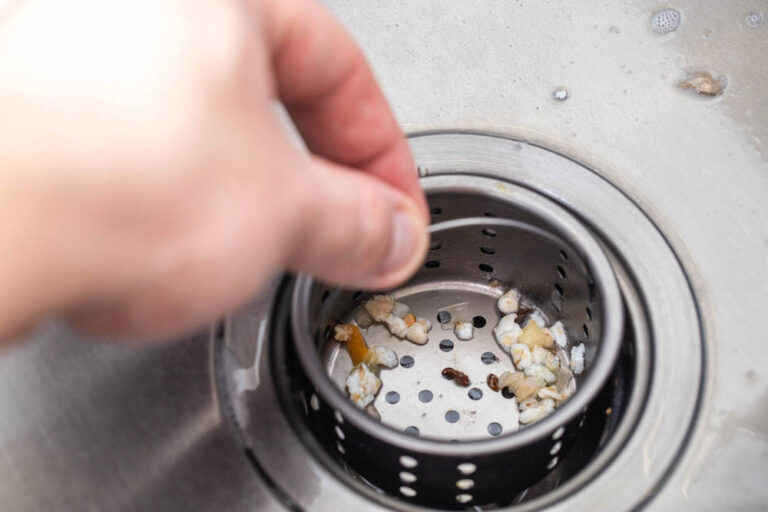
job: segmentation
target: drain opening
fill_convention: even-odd
[[[617,429],[621,424],[624,412],[623,407],[637,391],[629,384],[633,379],[635,355],[642,352],[643,342],[638,346],[634,345],[631,326],[627,331],[627,338],[625,342],[625,349],[613,376],[610,380],[610,385],[605,388],[589,408],[583,421],[583,425],[572,448],[568,450],[563,447],[563,439],[567,438],[561,429],[557,429],[551,434],[552,440],[548,447],[546,464],[554,467],[548,477],[528,489],[522,494],[506,504],[537,501],[541,496],[551,495],[563,496],[558,490],[568,487],[568,482],[572,479],[579,480],[582,471],[595,471],[589,465],[597,448],[607,443],[612,447],[617,446],[614,435],[625,435],[623,430],[617,434]],[[595,302],[594,283],[590,287],[590,305],[579,309],[567,308],[564,313],[578,317],[578,325],[586,325],[589,333],[600,332],[599,316],[596,321],[593,310]],[[298,410],[304,415],[304,410],[310,411],[306,426],[313,430],[318,426],[317,421],[327,412],[327,406],[319,404],[317,414],[313,414],[314,409],[306,406],[314,396],[302,390],[302,392],[291,395],[298,398],[305,396],[310,397],[310,400],[302,399],[296,402]],[[367,493],[359,482],[363,480],[357,480],[358,483],[351,482],[352,487],[375,501],[382,500],[385,505],[392,496],[411,501],[395,489],[394,494],[389,491],[375,490],[373,495]],[[335,455],[334,462],[327,466],[335,478],[346,478],[355,472],[347,466],[338,473],[334,468],[336,464],[342,464],[338,454],[347,455],[342,451],[349,447],[339,445],[332,450]],[[565,270],[569,285],[569,294],[573,295],[570,285],[573,258],[569,251],[560,249],[556,251],[561,266]],[[400,431],[409,430],[408,435],[418,435],[419,431],[417,425],[409,425]],[[468,507],[482,502],[482,495],[478,495],[473,488],[471,495],[474,501]],[[486,363],[482,358],[483,353],[479,350],[474,360],[485,367]],[[308,447],[315,446],[320,448],[310,438],[303,438]],[[443,211],[444,218],[452,218],[454,211]],[[446,410],[444,406],[438,414],[442,422],[447,425],[441,415]],[[403,365],[404,354],[400,354],[401,368],[407,369],[407,365]],[[322,459],[323,455],[311,447],[311,452]],[[301,428],[303,421],[293,422],[296,429]],[[466,388],[460,391],[465,394],[465,401],[470,401]],[[443,264],[437,272],[442,272],[447,260],[440,258]],[[503,391],[494,395],[507,399]],[[424,498],[421,492],[414,499],[419,500]],[[458,476],[454,476],[449,482],[457,482]],[[280,368],[292,368],[291,365],[281,365]],[[295,376],[294,384],[300,380],[300,376]],[[320,439],[320,430],[317,430],[316,439]],[[455,469],[453,475],[459,475],[459,470]],[[455,496],[451,493],[448,497],[455,500]],[[558,277],[565,279],[558,270]],[[436,324],[434,328],[441,329],[440,325]],[[482,469],[473,468],[482,474]],[[413,486],[417,492],[421,487]],[[468,464],[472,467],[476,466],[473,462]],[[413,368],[413,358],[409,367]],[[474,265],[480,264],[475,260]],[[439,405],[438,399],[434,404]],[[499,208],[503,215],[503,208]],[[550,280],[552,275],[550,266]],[[278,382],[285,382],[278,378]],[[554,457],[558,458],[553,462]]]

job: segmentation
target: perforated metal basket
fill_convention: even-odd
[[[291,335],[303,374],[299,385],[307,398],[309,423],[327,450],[374,487],[412,503],[449,509],[509,504],[515,496],[556,467],[580,427],[585,409],[609,376],[619,353],[623,320],[622,299],[608,260],[588,230],[574,217],[549,199],[523,188],[480,177],[442,176],[421,179],[432,210],[432,244],[425,266],[407,284],[391,292],[418,316],[430,319],[434,325],[426,345],[420,346],[396,339],[378,325],[364,332],[369,345],[386,345],[395,349],[402,363],[395,369],[381,371],[382,390],[375,402],[381,421],[352,405],[342,387],[352,363],[344,350],[331,336],[333,325],[348,321],[370,294],[333,288],[301,275],[294,282],[291,304]],[[514,286],[552,321],[562,320],[571,344],[586,344],[586,370],[577,377],[577,392],[554,413],[536,423],[513,432],[511,395],[494,391],[487,385],[487,376],[511,368],[508,355],[497,346],[491,332],[501,315],[495,307],[497,297]],[[436,318],[440,311],[451,312],[451,318],[475,322],[474,339],[462,342]],[[441,371],[449,366],[467,373],[472,383],[466,389],[444,379]]]

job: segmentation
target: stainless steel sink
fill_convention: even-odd
[[[768,106],[768,3],[755,1],[728,3],[683,1],[661,5],[633,1],[564,3],[462,0],[372,1],[335,0],[327,2],[363,46],[404,129],[409,132],[422,173],[467,168],[532,186],[576,212],[600,234],[626,272],[624,279],[652,340],[644,398],[625,413],[637,416],[626,430],[571,479],[522,498],[519,509],[547,506],[560,510],[631,509],[672,510],[755,510],[767,507],[768,489],[762,482],[768,466],[768,357],[762,320],[768,305]],[[54,322],[43,326],[27,343],[0,352],[0,504],[10,510],[372,510],[392,505],[328,468],[287,421],[283,406],[264,391],[272,382],[264,360],[274,287],[241,311],[207,331],[175,343],[139,347],[85,339]],[[698,71],[725,78],[722,94],[710,96],[679,85]],[[651,17],[662,7],[679,11],[679,26],[669,32],[655,32]]]

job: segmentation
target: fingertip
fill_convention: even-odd
[[[409,199],[396,209],[392,217],[390,239],[386,256],[383,260],[379,273],[372,278],[371,288],[389,288],[401,284],[414,274],[420,266],[425,256],[429,242],[429,238],[426,220],[422,212],[422,208]]]

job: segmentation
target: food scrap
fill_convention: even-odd
[[[443,369],[441,373],[445,378],[449,380],[453,380],[456,384],[462,387],[466,387],[470,385],[470,380],[468,376],[464,373],[460,371],[453,368],[448,367]]]
[[[728,82],[726,76],[715,77],[708,72],[695,72],[688,75],[685,80],[678,83],[678,86],[686,90],[692,90],[697,94],[712,97],[721,95],[725,89]]]
[[[381,388],[381,381],[378,375],[381,368],[393,368],[397,366],[398,358],[396,354],[392,349],[381,346],[375,346],[368,348],[358,326],[353,324],[342,324],[336,326],[334,330],[334,337],[336,341],[343,343],[352,360],[353,366],[345,381],[347,391],[352,402],[359,407],[365,409],[370,406]]]
[[[474,326],[472,322],[460,321],[456,321],[454,325],[454,332],[456,336],[459,340],[466,341],[471,340],[474,335]]]
[[[519,308],[520,296],[519,292],[513,288],[508,291],[499,298],[497,302],[497,307],[502,314],[507,314],[516,312]]]
[[[362,326],[360,319],[365,324],[369,325],[374,322],[385,325],[391,334],[401,339],[407,339],[415,344],[422,345],[428,341],[428,332],[433,328],[429,321],[423,318],[418,318],[413,315],[407,305],[396,301],[392,295],[377,295],[372,299],[368,300],[355,316],[355,321]],[[366,311],[367,315],[361,311]]]
[[[486,381],[489,388],[494,391],[498,391],[500,390],[499,383],[499,378],[494,374],[489,374]]]
[[[545,417],[574,394],[576,385],[573,375],[581,373],[584,368],[584,344],[572,348],[570,362],[564,349],[569,343],[563,322],[559,321],[548,327],[546,318],[538,309],[522,304],[523,299],[517,289],[511,289],[497,300],[497,308],[504,315],[493,330],[494,337],[501,348],[510,355],[516,371],[505,372],[492,384],[491,374],[488,378],[488,387],[494,390],[506,389],[515,395],[520,413],[519,422],[524,425],[532,423]]]

